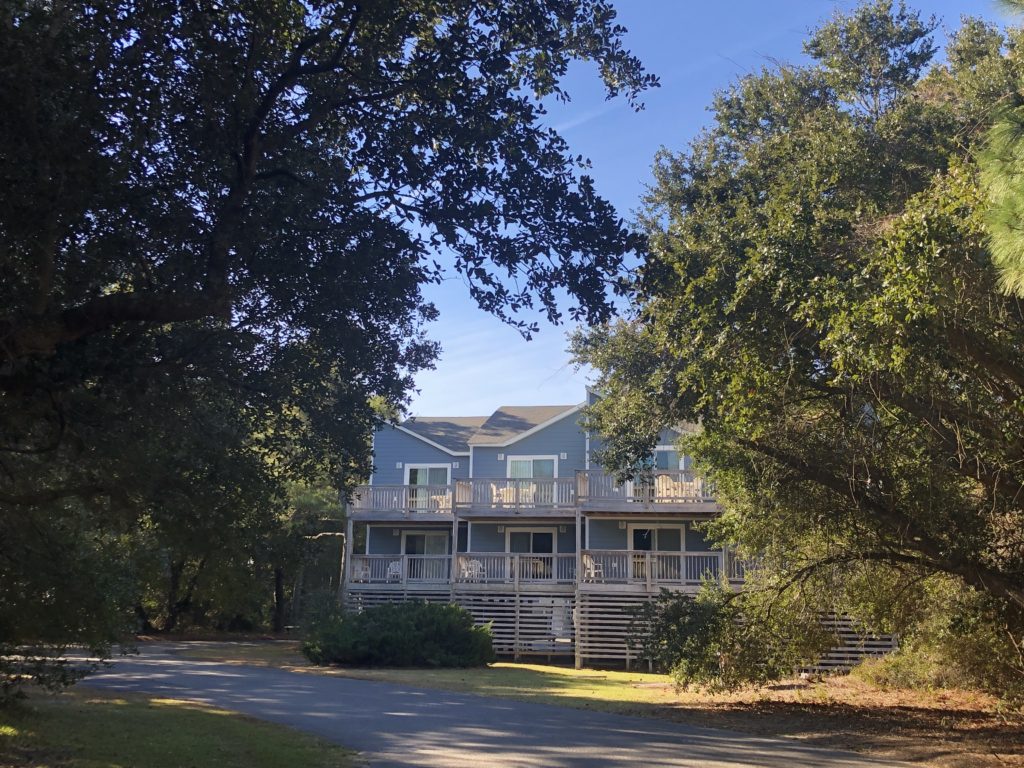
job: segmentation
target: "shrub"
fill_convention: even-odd
[[[475,626],[471,615],[458,605],[420,602],[405,602],[372,607],[360,612],[335,612],[322,618],[311,630],[303,646],[303,654],[316,665],[339,664],[373,666],[467,667],[484,665],[494,659],[490,628]]]
[[[817,622],[810,626],[804,621],[800,633],[794,633],[781,616],[746,616],[743,612],[743,595],[734,593],[718,584],[708,583],[694,596],[663,590],[656,599],[637,611],[632,630],[633,644],[643,659],[670,673],[681,686],[694,686],[714,691],[731,690],[746,684],[760,685],[787,676],[818,649],[829,644]]]
[[[938,577],[925,584],[923,606],[914,622],[904,629],[900,650],[881,659],[864,662],[853,671],[856,676],[881,687],[924,688],[959,687],[983,690],[1002,698],[1007,705],[1018,708],[1024,707],[1024,629],[1019,614],[981,592],[964,587],[951,579]]]

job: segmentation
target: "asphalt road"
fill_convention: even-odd
[[[586,766],[679,766],[713,768],[818,766],[832,768],[861,768],[893,765],[854,754],[814,749],[796,742],[618,715],[331,676],[297,673],[274,669],[188,660],[163,651],[145,650],[142,656],[118,659],[112,667],[89,677],[82,685],[195,700],[304,730],[358,751],[370,766],[505,766],[582,768]]]

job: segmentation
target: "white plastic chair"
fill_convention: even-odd
[[[386,577],[388,581],[396,580],[398,581],[402,581],[402,566],[401,561],[391,561],[388,565]]]
[[[603,564],[598,562],[590,555],[584,555],[584,581],[593,582],[604,581]]]
[[[485,575],[485,570],[482,562],[476,559],[463,562],[462,573],[463,579],[467,581],[478,582],[483,580]]]

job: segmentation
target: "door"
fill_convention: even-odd
[[[651,578],[658,581],[677,581],[680,577],[683,562],[679,555],[666,553],[680,553],[683,548],[682,527],[652,527],[630,526],[630,546],[633,553],[630,558],[633,578],[646,579],[649,562],[651,570]]]
[[[516,482],[519,501],[520,505],[528,505],[549,506],[553,504],[555,496],[554,491],[554,479],[556,475],[556,459],[553,455],[549,457],[510,457],[508,463],[508,478],[526,481],[532,480],[537,482]]]
[[[518,576],[520,580],[550,580],[553,574],[555,543],[555,532],[551,529],[541,529],[537,530],[510,530],[508,534],[508,552],[518,555]],[[514,568],[516,559],[512,558]]]
[[[409,580],[428,581],[443,581],[447,579],[448,573],[448,535],[444,533],[423,533],[405,532],[403,551],[407,558],[407,571]]]
[[[449,484],[450,465],[408,465],[407,470],[409,492],[410,508],[419,511],[436,510],[440,505],[436,497],[443,497],[447,492],[443,487]]]

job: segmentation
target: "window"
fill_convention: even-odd
[[[507,529],[507,551],[512,553],[527,554],[554,554],[555,529]]]
[[[682,526],[653,526],[631,525],[629,529],[629,539],[630,549],[634,551],[677,552],[684,550]]]
[[[552,479],[557,477],[557,456],[509,456],[507,462],[507,477],[515,479]]]
[[[654,468],[657,470],[678,470],[684,468],[684,458],[679,452],[672,448],[660,447],[656,449],[654,457]]]
[[[403,553],[407,555],[448,555],[448,533],[415,533],[405,532],[404,537]]]
[[[445,488],[439,488],[450,484],[451,464],[406,464],[406,485],[410,486],[409,491],[409,508],[416,510],[433,510],[443,506],[447,492]]]
[[[406,464],[406,484],[424,486],[428,485],[437,486],[449,485],[450,481],[451,464]]]

